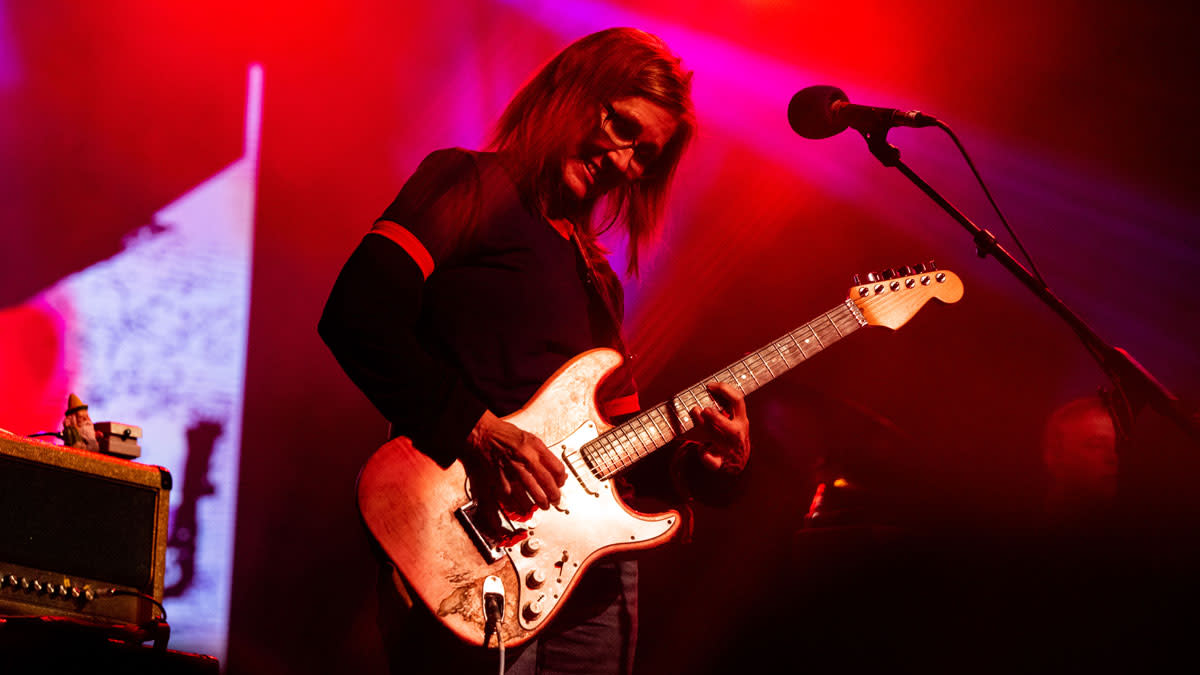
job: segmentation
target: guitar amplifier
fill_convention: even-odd
[[[0,615],[59,616],[91,622],[144,624],[160,616],[154,602],[162,603],[171,476],[165,469],[73,448],[38,442],[0,430]]]

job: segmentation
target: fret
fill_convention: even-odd
[[[762,350],[759,350],[753,353],[762,363],[766,370],[769,377],[767,380],[774,379],[774,374],[766,360],[762,355]]]
[[[806,324],[793,332],[793,336],[797,336],[802,331],[807,329],[809,335],[802,337],[796,337],[798,345],[806,359],[819,350],[818,346],[813,346],[813,341],[811,328]]]
[[[693,424],[691,423],[689,414],[678,397],[670,399],[673,412],[681,433],[685,433],[692,428]]]
[[[671,410],[665,405],[660,405],[662,406],[655,407],[653,412],[658,413],[659,419],[663,426],[666,426],[668,438],[673,438],[677,436],[676,425],[671,423]]]
[[[607,435],[610,439],[611,444],[613,451],[608,469],[609,473],[615,473],[622,465],[622,459],[627,452],[627,441],[625,437],[625,431],[623,427],[619,426],[610,430]]]
[[[597,470],[600,475],[606,478],[612,475],[615,465],[611,460],[612,450],[611,439],[606,436],[603,436],[596,440],[600,440],[600,447],[604,450],[601,454],[603,461],[598,463]]]
[[[852,303],[847,303],[829,311],[836,312],[842,325],[850,327],[846,334],[862,326],[855,313]]]
[[[717,405],[707,388],[708,383],[718,382],[737,386],[746,396],[867,323],[850,299],[718,371],[708,378],[677,393],[674,397],[637,415],[586,444],[580,449],[580,453],[595,475],[606,479],[674,440],[677,436],[694,428],[700,422],[691,416],[691,409],[713,407]]]
[[[609,442],[609,454],[607,458],[608,462],[608,471],[611,472],[620,467],[620,460],[624,453],[624,444],[622,439],[620,433],[612,433],[608,434]]]
[[[813,329],[812,322],[809,323],[804,326],[808,328],[813,338],[817,340],[818,345],[820,349],[824,349],[824,345],[816,331]]]
[[[791,331],[786,335],[792,342],[796,349],[799,353],[801,362],[807,359],[807,357],[801,344],[797,339],[795,333],[797,331]]]
[[[675,435],[675,427],[672,425],[667,413],[667,406],[664,404],[651,408],[650,415],[653,422],[655,413],[661,420],[662,424],[668,431],[663,437],[669,440],[673,439]],[[658,421],[655,421],[655,425],[658,426]]]
[[[834,326],[841,337],[845,336],[857,329],[859,326],[852,319],[852,317],[841,316],[836,320],[834,322]]]
[[[647,411],[642,415],[655,434],[657,447],[661,447],[669,442],[673,438],[673,434],[664,433],[656,421],[651,411]]]
[[[843,336],[843,335],[840,329],[838,329],[837,325],[829,316],[829,312],[826,312],[824,315],[826,319],[838,334],[839,338]]]
[[[639,417],[635,417],[628,422],[637,426],[637,437],[642,441],[643,449],[648,448],[652,451],[658,447],[655,443],[653,438],[647,430],[643,420]]]
[[[821,334],[825,339],[824,341],[825,345],[830,345],[837,341],[841,336],[840,332],[829,318],[826,315],[825,320],[825,325],[821,327]]]
[[[606,434],[604,438],[604,446],[605,451],[602,458],[605,472],[610,472],[616,465],[616,459],[619,455],[619,449],[617,445],[616,440],[611,434]]]
[[[632,425],[626,423],[619,427],[622,437],[625,441],[625,450],[619,458],[623,466],[626,464],[626,458],[631,455],[639,457],[647,453],[643,452],[645,447]]]
[[[775,340],[770,345],[773,349],[776,355],[771,358],[776,358],[784,364],[781,372],[788,370],[793,366],[788,361],[785,353],[783,349],[780,345],[780,340]]]
[[[588,445],[589,450],[585,456],[585,459],[596,473],[603,473],[606,471],[605,464],[605,457],[606,451],[605,446],[606,440],[606,436],[601,436]]]
[[[713,379],[720,382],[740,388],[740,384],[730,369],[726,368],[716,373]]]
[[[743,362],[739,361],[731,365],[729,370],[742,390],[744,394],[748,394],[752,392],[756,389],[755,382],[749,381],[748,376],[753,377]]]
[[[760,388],[761,384],[758,378],[755,374],[752,368],[746,363],[745,359],[741,359],[738,363],[743,366],[753,379],[754,381],[755,389]]]
[[[655,433],[657,438],[657,445],[660,447],[670,442],[673,437],[673,433],[670,433],[670,428],[665,433],[654,416],[653,410],[649,410],[642,414],[648,422]]]
[[[648,420],[657,438],[656,443],[658,447],[661,447],[671,440],[661,429],[656,421],[655,421],[651,411],[643,412],[639,417],[647,419]]]
[[[773,378],[777,377],[786,372],[789,368],[778,347],[773,341],[758,351],[763,357],[772,373]]]

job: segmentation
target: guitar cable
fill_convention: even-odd
[[[486,649],[490,636],[494,633],[499,647],[499,674],[503,675],[505,668],[505,645],[500,630],[501,623],[505,608],[505,590],[502,582],[495,574],[484,578],[483,589],[483,601],[485,617],[483,645]]]

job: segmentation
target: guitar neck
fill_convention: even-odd
[[[584,446],[581,453],[599,479],[609,479],[697,425],[690,412],[695,407],[717,406],[707,389],[710,383],[723,382],[739,388],[744,395],[748,395],[868,323],[857,306],[848,299],[830,310],[678,393],[669,400],[654,406],[604,433]]]

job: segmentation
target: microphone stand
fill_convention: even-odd
[[[899,150],[886,140],[889,125],[882,123],[869,131],[861,131],[871,152],[884,166],[896,168],[947,212],[972,235],[979,257],[992,256],[1069,325],[1110,380],[1113,388],[1102,396],[1112,418],[1119,448],[1128,447],[1135,417],[1146,404],[1174,423],[1200,448],[1200,413],[1190,410],[1126,351],[1107,343],[1045,285],[1001,246],[993,234],[977,226],[901,161]]]

